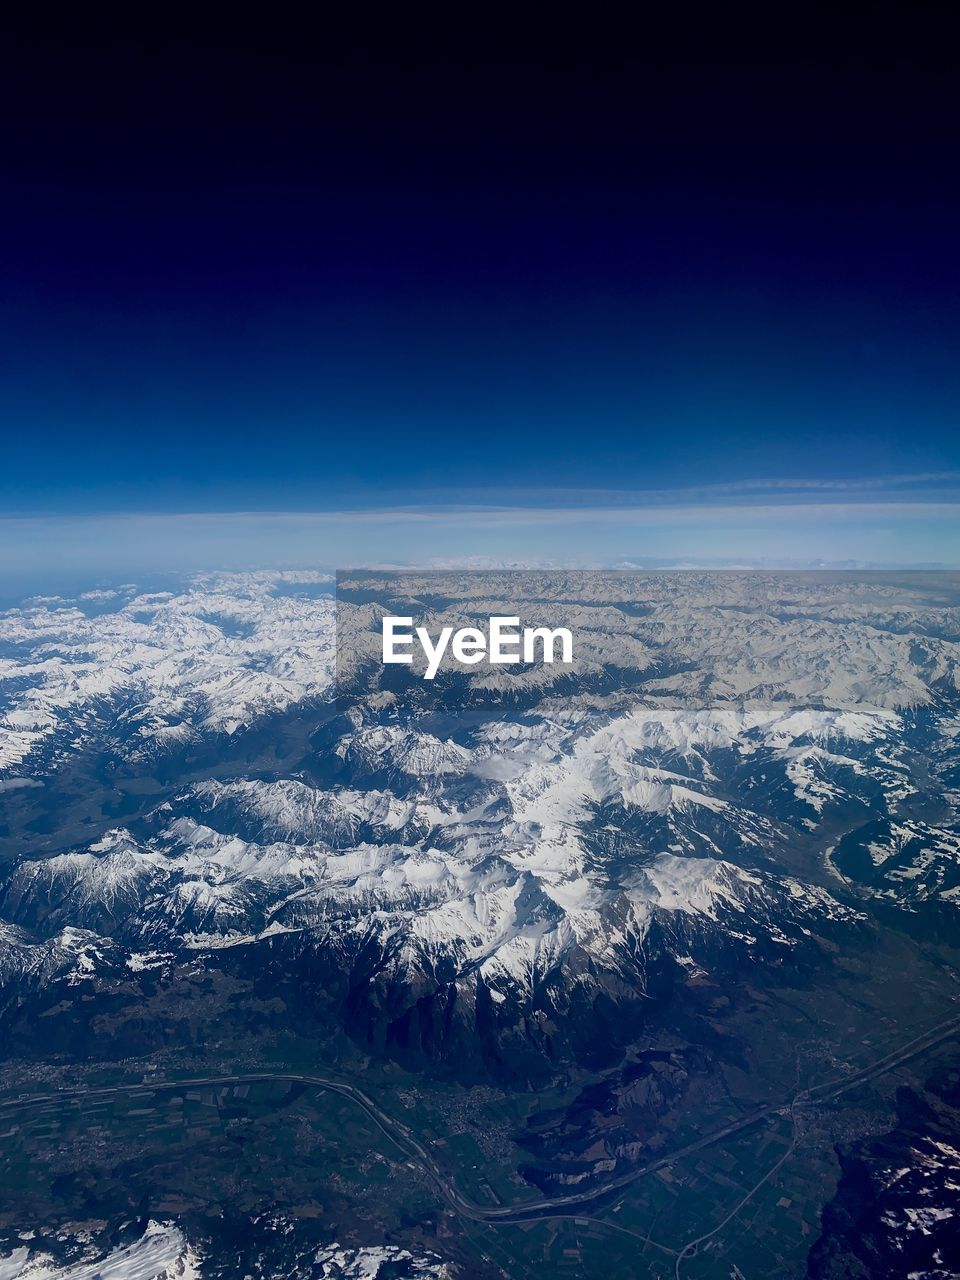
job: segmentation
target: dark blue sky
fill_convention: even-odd
[[[690,14],[686,32],[408,28],[272,33],[257,29],[179,33],[82,27],[12,40],[4,69],[0,412],[4,426],[2,513],[297,510],[488,500],[550,505],[556,490],[665,490],[748,481],[844,481],[958,469],[957,76],[935,12],[902,13],[861,26],[785,30],[704,26]]]

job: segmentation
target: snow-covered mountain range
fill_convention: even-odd
[[[33,601],[0,617],[4,797],[22,799],[22,784],[50,784],[72,759],[95,753],[136,763],[163,759],[166,782],[129,818],[6,865],[0,872],[0,972],[25,983],[111,981],[229,949],[320,964],[326,993],[351,1031],[379,1048],[400,1042],[443,1055],[480,1036],[493,1054],[557,1055],[591,1039],[600,1007],[640,1018],[656,987],[761,957],[770,968],[828,963],[835,935],[863,928],[875,899],[912,913],[935,905],[941,929],[956,928],[960,904],[957,746],[960,613],[951,582],[837,575],[681,574],[446,574],[342,578],[338,610],[310,575],[263,574],[205,578],[165,594],[124,589],[106,601]],[[550,613],[579,637],[577,667],[441,675],[431,689],[386,678],[374,655],[379,613],[401,605],[433,627],[480,613]],[[184,780],[175,765],[186,745],[270,728],[272,717],[318,714],[305,751],[290,760]]]
[[[93,590],[73,600],[39,597],[0,614],[0,777],[35,777],[77,751],[116,743],[143,754],[188,742],[198,734],[228,734],[323,693],[330,685],[333,663],[333,607],[330,595],[315,595],[316,588],[331,590],[329,574],[255,573],[195,579],[176,590],[141,592],[133,586]]]
[[[190,1242],[184,1229],[174,1221],[148,1220],[136,1236],[136,1224],[126,1224],[125,1234],[133,1237],[111,1248],[85,1232],[72,1235],[62,1232],[53,1239],[38,1238],[35,1231],[23,1232],[9,1253],[0,1247],[0,1280],[203,1280],[204,1275],[224,1275],[222,1259],[208,1259],[205,1243],[198,1248]],[[254,1221],[253,1265],[257,1274],[307,1280],[453,1280],[454,1272],[438,1256],[391,1245],[351,1247],[335,1242],[311,1247],[289,1242],[295,1228],[284,1221],[264,1226]],[[284,1242],[282,1254],[276,1243],[278,1235]]]

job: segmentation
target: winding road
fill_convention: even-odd
[[[90,1099],[128,1094],[144,1094],[204,1087],[271,1082],[297,1083],[329,1092],[354,1103],[403,1154],[418,1163],[454,1211],[467,1220],[485,1223],[518,1223],[536,1220],[586,1216],[634,1183],[693,1154],[775,1116],[790,1116],[794,1123],[794,1139],[788,1155],[796,1144],[796,1116],[801,1109],[821,1104],[896,1067],[960,1033],[960,1015],[955,1015],[863,1068],[841,1078],[800,1090],[784,1103],[766,1105],[719,1128],[682,1147],[636,1167],[594,1190],[509,1206],[491,1206],[479,1203],[462,1194],[451,1176],[443,1170],[423,1143],[404,1125],[383,1111],[368,1095],[352,1084],[325,1076],[282,1072],[251,1072],[95,1087],[85,1086],[0,1100],[0,1111],[21,1111],[74,1098]],[[677,1275],[682,1259],[695,1253],[699,1245],[717,1233],[780,1166],[781,1159],[718,1226],[677,1252]]]

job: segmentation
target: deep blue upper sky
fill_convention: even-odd
[[[933,18],[901,14],[882,27],[787,31],[690,28],[688,32],[379,30],[271,34],[256,30],[184,34],[82,29],[13,40],[4,70],[0,408],[5,433],[0,508],[2,513],[323,509],[399,503],[502,500],[517,488],[536,506],[557,490],[652,490],[759,480],[838,481],[958,469],[957,83],[949,46]]]

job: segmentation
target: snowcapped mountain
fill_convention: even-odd
[[[957,1193],[960,1188],[960,1150],[956,1140],[960,1094],[956,1072],[939,1069],[921,1091],[901,1086],[896,1096],[896,1125],[891,1131],[850,1144],[840,1150],[841,1176],[837,1194],[823,1211],[823,1235],[811,1252],[809,1274],[817,1280],[833,1280],[852,1275],[916,1276],[936,1280],[956,1275],[960,1266],[960,1242],[956,1230]]]
[[[0,1277],[4,1280],[151,1280],[199,1280],[201,1273],[195,1251],[189,1245],[183,1233],[174,1223],[149,1221],[141,1236],[130,1243],[108,1251],[98,1250],[87,1240],[77,1242],[73,1251],[80,1255],[59,1265],[51,1253],[35,1245],[35,1233],[29,1233],[30,1243],[21,1245],[6,1256],[0,1255]],[[63,1249],[63,1241],[57,1241],[58,1251]]]
[[[150,814],[138,835],[120,828],[80,849],[16,864],[0,891],[1,916],[45,939],[71,925],[102,932],[136,955],[159,948],[176,954],[270,942],[287,933],[342,973],[352,1006],[348,1015],[378,1039],[375,1023],[400,1024],[424,1001],[442,1003],[457,991],[454,1040],[475,1034],[481,1020],[496,1038],[514,1038],[547,987],[553,1012],[592,1004],[598,989],[617,1003],[636,1004],[647,996],[652,970],[672,956],[680,966],[715,968],[752,952],[779,964],[795,950],[816,949],[819,935],[856,924],[857,914],[822,887],[776,870],[770,852],[790,838],[789,826],[711,792],[710,747],[749,756],[763,748],[788,776],[795,749],[793,732],[806,737],[823,719],[718,712],[683,721],[678,713],[589,718],[578,713],[576,725],[486,723],[472,748],[410,730],[376,726],[343,735],[332,754],[350,769],[351,785],[319,790],[298,779],[207,781],[188,788]],[[636,762],[638,753],[658,747],[698,759],[691,776]],[[860,742],[879,734],[889,717],[832,719]],[[370,782],[388,780],[397,794]]]
[[[89,593],[73,601],[45,598],[0,613],[0,774],[41,775],[89,745],[142,756],[185,744],[201,734],[228,735],[322,693],[330,684],[333,662],[333,606],[330,597],[286,593],[293,587],[329,585],[329,575],[311,575],[311,583],[301,583],[302,575],[260,573],[194,580],[183,590],[140,593],[134,588]]]
[[[884,905],[900,913],[909,912],[931,936],[955,937],[960,895],[960,829],[942,827],[907,817],[900,821],[879,817],[844,836],[830,853],[831,864],[852,883],[865,888]]]
[[[865,927],[871,899],[906,909],[935,898],[948,932],[960,918],[956,769],[960,610],[913,584],[803,575],[525,574],[521,601],[509,574],[371,576],[340,583],[336,704],[332,703],[333,603],[278,574],[198,580],[176,595],[126,594],[93,610],[39,603],[5,615],[8,759],[26,749],[8,782],[54,781],[67,760],[92,752],[141,760],[162,750],[164,769],[126,819],[19,858],[0,877],[1,962],[10,973],[73,972],[68,963],[41,959],[82,930],[91,963],[134,972],[158,952],[179,962],[214,952],[299,968],[351,1032],[378,1049],[398,1044],[443,1057],[481,1040],[486,1055],[548,1058],[585,1052],[599,1017],[631,1027],[663,987],[763,957],[767,967],[828,965],[833,938]],[[574,671],[538,666],[515,672],[442,673],[430,687],[408,675],[405,685],[374,661],[379,615],[400,607],[440,625],[485,611],[564,621],[583,642]],[[238,736],[259,726],[267,748],[254,764],[177,772],[185,740]],[[300,724],[298,745],[281,758],[270,731],[286,715]],[[47,792],[30,792],[31,815]]]
[[[58,1234],[54,1239],[39,1237],[34,1230],[21,1232],[14,1247],[0,1252],[0,1280],[202,1280],[203,1276],[222,1277],[229,1273],[231,1247],[219,1238],[194,1245],[184,1227],[174,1220],[147,1220],[139,1235],[110,1247],[86,1232]],[[453,1280],[455,1270],[436,1255],[391,1245],[349,1246],[335,1241],[318,1245],[309,1239],[308,1223],[254,1220],[245,1226],[250,1237],[246,1273],[306,1280]],[[135,1224],[125,1224],[124,1236],[129,1235]]]
[[[12,989],[16,983],[39,987],[56,979],[65,979],[73,985],[88,976],[116,971],[123,958],[121,949],[94,931],[68,926],[42,939],[5,921],[0,921],[0,983]]]

